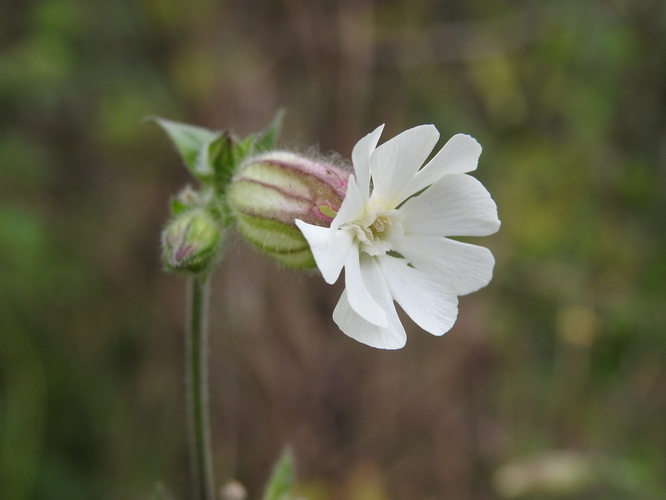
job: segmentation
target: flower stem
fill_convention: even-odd
[[[197,500],[214,500],[214,485],[208,409],[207,337],[207,307],[208,275],[203,273],[190,277],[189,290],[189,312],[186,345],[186,371],[187,399],[189,422],[189,446],[194,493],[193,498]]]

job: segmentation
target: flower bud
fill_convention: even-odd
[[[305,158],[290,152],[274,151],[251,158],[242,165],[227,190],[227,201],[237,221],[239,230],[251,243],[290,267],[303,268],[314,267],[315,263],[307,241],[295,224],[295,220],[299,219],[314,225],[329,227],[344,198],[350,172],[331,164]]]
[[[208,210],[201,208],[196,208],[183,213],[172,219],[167,225],[162,234],[163,261],[167,269],[174,271],[182,271],[196,273],[203,271],[215,260],[221,237],[221,226]]]

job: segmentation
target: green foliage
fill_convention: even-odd
[[[208,153],[210,144],[217,139],[219,135],[207,129],[200,127],[176,122],[156,117],[150,119],[160,126],[167,134],[172,141],[185,164],[193,175],[203,181],[209,180],[213,173]]]
[[[214,132],[205,128],[176,122],[157,117],[149,119],[161,127],[171,140],[191,174],[202,183],[201,191],[197,192],[188,187],[170,201],[173,218],[167,223],[162,235],[163,260],[166,270],[190,273],[209,272],[217,260],[224,227],[231,222],[231,214],[226,201],[226,188],[243,161],[254,153],[274,148],[278,135],[283,115],[280,111],[265,130],[240,139],[228,132]]]
[[[157,117],[149,118],[161,127],[172,141],[185,164],[193,176],[202,182],[215,188],[219,196],[223,197],[227,185],[230,181],[239,165],[250,155],[275,148],[282,122],[284,112],[280,110],[264,131],[257,133],[251,134],[241,139],[228,132],[215,132],[205,128],[172,121]]]
[[[275,465],[265,488],[262,500],[290,500],[292,490],[294,486],[296,478],[295,464],[293,454],[289,448],[285,448]]]

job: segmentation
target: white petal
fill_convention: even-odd
[[[488,284],[491,280],[495,261],[491,252],[486,248],[441,237],[423,236],[408,236],[396,248],[415,268],[431,274],[446,284],[458,295],[464,295],[478,290]]]
[[[458,134],[453,136],[435,156],[432,160],[421,169],[409,186],[409,194],[414,194],[437,181],[445,175],[455,173],[465,173],[470,172],[476,169],[478,164],[478,160],[482,150],[481,146],[475,139],[468,135],[462,134]]]
[[[381,260],[381,265],[393,297],[414,322],[430,333],[436,335],[442,335],[451,329],[456,320],[458,312],[458,300],[456,295],[449,286],[432,275],[409,266],[406,260],[394,257],[384,256]]]
[[[358,249],[353,249],[353,235],[347,231],[333,230],[329,228],[312,225],[297,219],[296,224],[301,231],[308,242],[316,263],[325,281],[329,284],[334,283],[338,278],[343,266],[347,259],[350,251],[358,252]]]
[[[384,123],[361,139],[354,147],[352,153],[352,160],[359,188],[363,193],[369,193],[370,167],[370,158],[376,147],[384,127]]]
[[[331,224],[331,229],[336,230],[344,223],[361,219],[365,213],[365,208],[368,197],[367,192],[361,191],[358,187],[354,176],[353,175],[348,178],[348,184],[345,197],[336,216]]]
[[[439,133],[433,125],[421,125],[405,131],[376,148],[370,159],[370,167],[374,185],[373,198],[377,200],[388,209],[394,208],[405,199],[404,191],[406,186],[411,182],[416,173],[428,157],[439,138]]]
[[[353,310],[360,316],[370,323],[382,327],[388,326],[387,312],[385,310],[385,304],[378,303],[377,290],[381,291],[386,285],[376,260],[364,253],[350,252],[345,263],[345,282],[348,301]]]
[[[452,174],[446,176],[420,194],[410,199],[399,209],[404,218],[402,222],[406,234],[419,234],[445,236],[483,236],[495,233],[501,225],[497,215],[497,208],[488,191],[477,179],[465,174]]]
[[[381,327],[368,322],[354,311],[350,306],[346,290],[342,295],[333,313],[333,319],[343,333],[356,340],[372,347],[384,349],[398,349],[404,347],[406,340],[406,334],[398,316],[394,305],[387,289],[385,289],[383,298],[386,302],[388,322],[388,327]]]

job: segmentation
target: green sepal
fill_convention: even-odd
[[[281,109],[275,116],[266,129],[259,133],[251,134],[244,138],[240,139],[227,132],[217,132],[201,127],[173,121],[157,117],[148,118],[164,130],[175,146],[187,167],[194,176],[205,183],[213,182],[218,192],[223,193],[238,167],[249,155],[274,149],[281,127],[284,113]]]
[[[221,195],[219,199],[222,213],[224,214],[223,221],[224,225],[229,225],[233,219],[232,215],[227,203],[226,194],[227,189],[238,169],[245,159],[255,153],[256,134],[252,134],[242,139],[225,132],[215,140],[210,143],[208,157],[211,162],[211,167],[214,173],[214,184],[216,192]]]
[[[209,144],[208,149],[208,157],[210,161],[210,165],[213,172],[216,188],[219,193],[224,193],[228,184],[231,180],[238,166],[251,151],[251,147],[246,147],[244,143],[247,139],[242,141],[230,134],[225,132]]]
[[[190,206],[182,201],[177,197],[172,197],[170,201],[170,206],[172,215],[176,216],[185,212],[190,209]]]
[[[255,147],[254,146],[256,152],[263,152],[272,150],[276,148],[277,141],[282,127],[282,124],[285,113],[283,109],[280,109],[276,114],[271,122],[263,132],[256,134]]]
[[[216,189],[223,194],[240,164],[251,155],[274,149],[280,132],[284,112],[280,110],[265,130],[259,133],[251,134],[241,139],[227,132],[222,133],[209,142],[205,153],[200,156],[208,160],[209,168],[213,171]]]
[[[296,479],[294,458],[290,448],[286,447],[277,461],[269,478],[263,495],[262,500],[290,500],[291,494]]]

